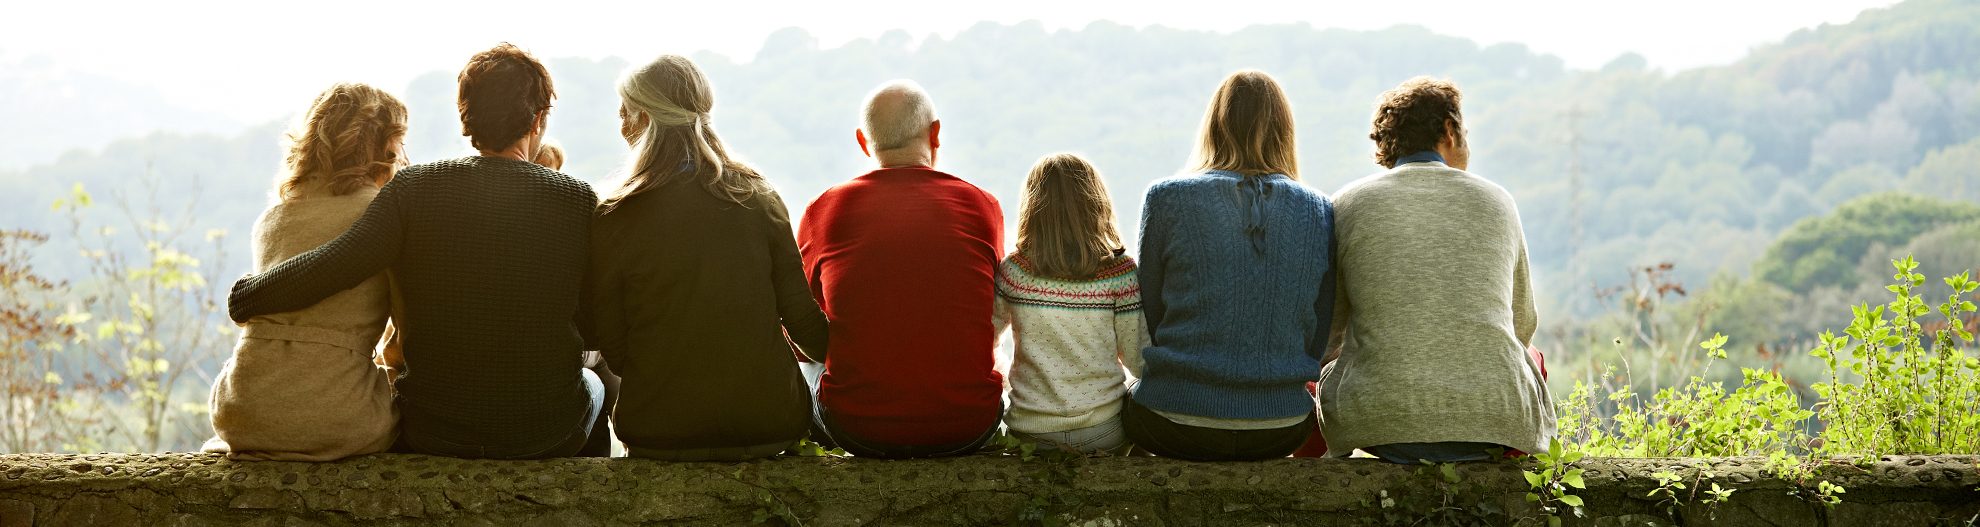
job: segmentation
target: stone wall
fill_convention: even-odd
[[[411,455],[374,455],[332,463],[231,462],[209,454],[28,455],[0,455],[0,527],[92,525],[673,525],[797,524],[812,525],[1304,525],[1454,523],[1511,524],[1534,519],[1519,466],[1506,463],[1464,464],[1448,476],[1436,468],[1403,467],[1366,460],[1287,459],[1252,463],[1194,463],[1152,458],[1080,459],[991,455],[939,460],[893,461],[803,457],[733,464],[659,462],[630,459],[571,459],[517,462],[474,461]],[[1847,487],[1844,502],[1831,508],[1817,503],[1809,489],[1763,475],[1756,460],[1588,460],[1578,465],[1587,470],[1586,516],[1567,525],[1973,525],[1980,514],[1980,456],[1892,457],[1864,466],[1839,463],[1819,469],[1822,477]],[[1650,475],[1668,469],[1691,475],[1696,467],[1712,474],[1703,484],[1737,489],[1728,501],[1713,506],[1696,500],[1669,509],[1646,495],[1658,484]]]

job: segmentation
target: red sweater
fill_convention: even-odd
[[[1002,375],[994,370],[992,318],[995,271],[1004,254],[1002,209],[990,194],[956,177],[927,168],[879,169],[827,190],[808,207],[799,227],[798,242],[810,288],[832,324],[819,399],[839,427],[863,440],[899,445],[935,445],[965,442],[977,438],[1001,419]]]

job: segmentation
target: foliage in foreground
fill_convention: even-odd
[[[96,200],[79,185],[53,207],[70,218],[70,242],[82,254],[83,280],[74,284],[53,281],[33,271],[29,250],[49,242],[49,237],[29,232],[0,233],[0,287],[9,298],[0,309],[0,449],[9,452],[64,451],[155,451],[195,447],[211,433],[204,403],[213,375],[204,369],[232,345],[232,324],[220,324],[224,298],[206,282],[202,261],[188,251],[202,244],[212,251],[206,262],[224,262],[223,232],[209,230],[202,239],[186,240],[198,203],[189,203],[184,215],[174,216],[133,204],[130,196],[119,194],[114,201],[124,230],[86,219]],[[158,203],[156,182],[149,180],[150,203]]]
[[[1646,402],[1625,382],[1595,400],[1595,386],[1577,380],[1574,391],[1558,403],[1559,435],[1547,453],[1538,454],[1526,476],[1533,489],[1527,498],[1538,503],[1551,525],[1567,514],[1580,515],[1571,464],[1585,455],[1612,457],[1766,457],[1766,470],[1798,484],[1797,494],[1828,507],[1840,503],[1846,489],[1830,481],[1813,481],[1813,466],[1828,457],[1853,457],[1866,461],[1893,454],[1980,453],[1980,360],[1961,349],[1975,340],[1970,325],[1980,311],[1967,296],[1980,287],[1967,272],[1943,279],[1951,294],[1935,307],[1916,292],[1926,281],[1912,256],[1895,261],[1888,304],[1854,306],[1853,319],[1842,337],[1826,332],[1810,354],[1824,361],[1829,380],[1811,387],[1820,399],[1809,410],[1779,372],[1742,367],[1740,385],[1728,391],[1723,383],[1706,380],[1715,362],[1726,358],[1727,337],[1719,333],[1701,343],[1706,366],[1683,385],[1659,389]],[[1713,511],[1733,493],[1715,483],[1701,487],[1712,475],[1696,466],[1683,473],[1657,473],[1660,485],[1648,494],[1674,516],[1681,505],[1698,501]],[[1603,375],[1603,386],[1612,386],[1613,370]]]
[[[1717,335],[1701,343],[1707,366],[1682,385],[1662,388],[1645,400],[1626,382],[1595,399],[1596,387],[1580,382],[1559,404],[1559,432],[1571,443],[1591,455],[1610,457],[1682,457],[1765,456],[1776,469],[1792,466],[1796,455],[1867,456],[1980,452],[1980,359],[1963,352],[1962,346],[1975,340],[1967,321],[1977,313],[1974,302],[1962,298],[1980,288],[1966,273],[1943,279],[1953,292],[1935,307],[1914,292],[1926,281],[1912,257],[1893,261],[1892,301],[1879,306],[1861,305],[1853,308],[1854,320],[1840,337],[1825,332],[1820,346],[1809,352],[1827,365],[1828,381],[1811,386],[1820,398],[1809,411],[1779,372],[1742,367],[1740,384],[1729,390],[1720,382],[1707,380],[1715,363],[1726,358],[1726,335]]]

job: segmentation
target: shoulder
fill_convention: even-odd
[[[1327,194],[1303,182],[1289,178],[1278,180],[1278,186],[1289,194],[1296,200],[1307,205],[1321,209],[1331,209],[1332,201]]]
[[[954,192],[976,201],[981,205],[985,205],[992,208],[1001,208],[1000,202],[991,194],[975,184],[949,173],[936,170],[929,170],[932,174],[932,180],[940,187]]]
[[[751,195],[746,206],[750,211],[756,211],[758,215],[768,220],[773,224],[787,227],[790,223],[790,217],[787,205],[779,192],[766,184],[763,188]]]
[[[863,184],[860,180],[856,179],[836,184],[826,189],[810,201],[805,207],[801,223],[809,224],[826,219],[848,195],[858,192],[858,188]]]
[[[1221,178],[1205,173],[1182,173],[1160,178],[1150,183],[1147,190],[1148,195],[1152,196],[1173,194],[1179,192],[1184,192],[1205,187],[1218,186]]]
[[[1111,258],[1101,266],[1100,270],[1096,273],[1096,280],[1117,280],[1122,279],[1133,280],[1138,269],[1138,265],[1133,258],[1123,254]]]
[[[598,200],[597,194],[590,184],[567,174],[532,163],[525,163],[522,170],[533,174],[547,182],[552,186],[572,199],[583,201],[594,207]]]

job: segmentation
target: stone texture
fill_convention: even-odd
[[[788,458],[740,463],[671,463],[634,459],[570,459],[514,462],[475,461],[412,455],[373,455],[332,463],[232,462],[210,454],[106,454],[90,455],[0,455],[0,527],[35,525],[260,525],[265,526],[420,525],[740,525],[764,516],[774,526],[784,515],[808,525],[992,525],[1054,523],[1089,526],[1304,525],[1470,522],[1507,525],[1534,514],[1518,464],[1484,463],[1461,466],[1458,485],[1446,484],[1438,471],[1362,460],[1291,459],[1252,463],[1195,463],[1153,458],[1064,459],[987,455],[940,460],[888,461],[835,458]],[[1568,519],[1568,525],[1627,526],[1698,525],[1971,525],[1980,519],[1980,456],[1889,457],[1863,466],[1837,462],[1818,469],[1818,477],[1847,486],[1844,503],[1831,509],[1813,501],[1810,489],[1766,475],[1754,459],[1590,459],[1578,465],[1587,470],[1584,517]],[[1654,471],[1701,469],[1714,477],[1699,483],[1737,489],[1727,504],[1690,502],[1668,509],[1645,495],[1655,488]]]

